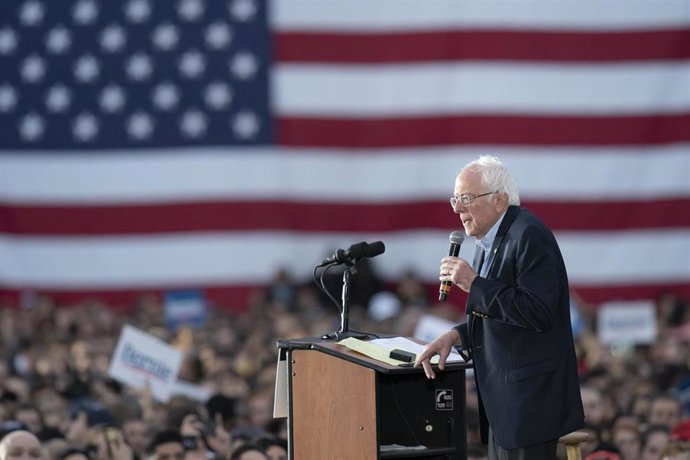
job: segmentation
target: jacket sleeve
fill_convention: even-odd
[[[539,225],[527,225],[520,231],[506,236],[496,261],[500,266],[492,267],[491,271],[498,270],[498,278],[492,279],[477,277],[472,284],[468,297],[467,314],[481,317],[540,332],[550,329],[563,306],[563,283],[567,284],[567,277],[560,253],[554,237],[548,229]]]
[[[468,331],[467,322],[460,324],[452,329],[456,330],[460,336],[461,344],[455,348],[467,362],[472,358],[472,349],[469,337]]]

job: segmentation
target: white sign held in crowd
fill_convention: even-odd
[[[598,311],[597,323],[598,337],[601,343],[610,345],[623,344],[633,345],[638,344],[648,344],[654,341],[657,335],[657,324],[655,304],[651,301],[641,300],[643,301],[611,302],[603,304]]]
[[[455,327],[458,324],[432,315],[423,315],[418,322],[413,337],[422,340],[425,342],[430,342],[440,335]]]
[[[149,384],[154,398],[163,402],[167,402],[174,391],[178,373],[182,362],[182,353],[159,339],[130,325],[126,325],[123,329],[113,355],[108,372],[111,377],[123,383],[139,389],[145,388]]]

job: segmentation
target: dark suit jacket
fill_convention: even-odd
[[[584,421],[569,312],[569,289],[565,266],[555,238],[546,225],[528,210],[511,205],[504,216],[491,250],[495,254],[486,278],[477,277],[471,286],[466,309],[468,321],[456,327],[461,336],[463,347],[473,359],[480,404],[480,423],[482,438],[486,443],[489,423],[497,443],[507,450],[553,440],[584,426]]]

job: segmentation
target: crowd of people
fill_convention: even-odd
[[[204,327],[167,328],[160,297],[144,296],[127,309],[112,308],[94,299],[64,306],[46,297],[34,296],[21,307],[0,304],[0,460],[31,458],[51,460],[144,459],[160,460],[213,458],[237,460],[278,460],[287,458],[287,426],[285,418],[272,418],[277,355],[276,340],[318,336],[337,329],[341,318],[336,307],[310,282],[294,282],[283,271],[272,285],[254,295],[245,310],[219,305],[210,307]],[[583,459],[690,460],[690,312],[686,300],[669,294],[657,300],[658,335],[650,345],[611,348],[596,338],[596,308],[573,295],[579,373],[589,441],[581,445]],[[351,329],[412,337],[420,317],[431,314],[457,323],[464,313],[461,305],[437,304],[429,291],[411,271],[395,286],[384,285],[372,274],[352,287],[350,319]],[[178,395],[165,402],[154,399],[149,388],[132,388],[109,377],[108,369],[121,329],[129,323],[178,348],[185,358],[178,378],[204,389],[207,399]],[[467,418],[468,458],[486,458],[486,448],[480,443],[476,422],[476,397],[470,372],[467,382]]]

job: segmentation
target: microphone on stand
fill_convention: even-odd
[[[461,245],[464,240],[465,234],[461,231],[455,231],[450,234],[449,238],[450,244],[449,252],[449,256],[457,257],[459,254]],[[451,281],[442,281],[439,287],[439,301],[446,301],[452,285]]]
[[[317,268],[334,264],[348,264],[363,258],[370,258],[375,257],[385,252],[385,247],[384,242],[379,241],[371,243],[362,242],[353,244],[347,249],[339,249],[331,256],[321,261]]]
[[[366,338],[371,338],[367,334],[356,332],[350,332],[348,328],[349,318],[349,302],[350,278],[356,271],[355,266],[358,261],[365,258],[373,258],[385,252],[385,247],[384,243],[380,241],[370,243],[362,242],[353,244],[347,249],[337,249],[334,254],[327,258],[322,260],[321,263],[314,268],[314,280],[322,291],[337,305],[341,313],[341,325],[339,330],[335,333],[322,336],[324,340],[331,340],[335,339],[340,340],[347,337]],[[343,272],[342,305],[337,301],[328,290],[324,284],[323,276],[328,269],[337,265],[344,265],[348,268]],[[317,270],[323,267],[327,267],[322,271],[320,282],[317,281],[316,276]]]

